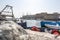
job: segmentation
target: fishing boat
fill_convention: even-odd
[[[60,27],[57,23],[56,25],[45,24],[46,27],[56,29],[60,29]]]

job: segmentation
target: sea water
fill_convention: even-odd
[[[41,22],[40,20],[23,20],[27,23],[27,27],[31,27],[35,26],[39,28],[41,27],[40,21]]]
[[[39,28],[42,28],[40,27],[45,26],[45,24],[53,25],[58,26],[60,26],[60,21],[52,21],[46,20],[48,21],[44,20],[45,21],[39,20],[24,20],[22,21],[26,22],[27,27],[31,27],[35,26]]]

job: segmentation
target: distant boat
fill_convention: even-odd
[[[60,29],[60,27],[57,23],[56,25],[45,24],[46,27],[56,29]]]

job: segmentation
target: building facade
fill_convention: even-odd
[[[55,12],[51,14],[52,13],[43,12],[42,13],[38,13],[34,15],[27,15],[22,17],[22,19],[26,19],[30,20],[28,19],[37,20],[42,20],[40,19],[45,20],[60,20],[60,14],[56,12]]]

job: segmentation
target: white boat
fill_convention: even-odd
[[[60,27],[57,23],[56,25],[45,24],[46,27],[56,29],[60,29]]]

